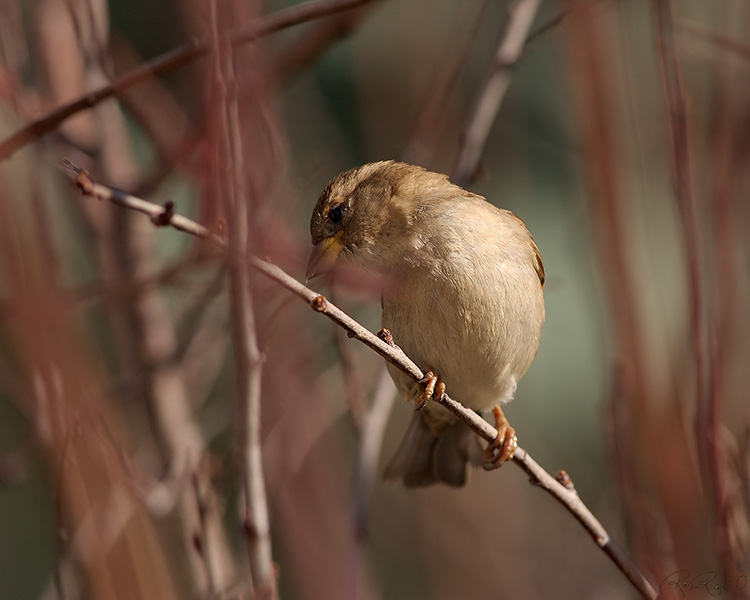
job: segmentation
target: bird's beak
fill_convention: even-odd
[[[331,269],[335,263],[340,253],[344,247],[340,240],[343,232],[339,231],[338,233],[322,240],[313,246],[308,259],[306,270],[306,280],[309,280]]]

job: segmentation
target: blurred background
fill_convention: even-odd
[[[156,229],[145,216],[79,195],[59,166],[66,157],[104,183],[176,209],[219,233],[228,232],[303,281],[311,210],[326,181],[344,169],[384,158],[407,160],[441,172],[522,217],[533,234],[545,261],[547,317],[540,352],[506,411],[523,447],[551,473],[565,468],[587,505],[665,597],[750,596],[750,316],[750,245],[745,231],[750,223],[750,6],[742,0],[657,2],[393,0],[319,3],[320,12],[299,12],[290,2],[221,0],[1,0],[0,13],[0,597],[12,599],[95,598],[251,598],[252,528],[244,526],[244,372],[236,350],[245,338],[258,346],[249,381],[260,386],[261,445],[272,554],[281,598],[636,598],[637,594],[574,519],[512,464],[491,473],[476,471],[465,488],[407,490],[378,476],[404,431],[412,412],[383,377],[382,361],[278,285],[234,264],[208,244],[170,229]],[[380,327],[378,293],[357,281],[310,283],[375,332]],[[249,276],[249,327],[232,297]],[[114,95],[93,93],[116,81]]]

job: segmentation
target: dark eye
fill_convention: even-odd
[[[328,215],[329,220],[333,223],[337,224],[342,220],[343,212],[343,205],[340,204],[331,209]]]

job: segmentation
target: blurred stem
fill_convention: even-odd
[[[245,166],[242,144],[233,48],[230,37],[221,35],[217,2],[212,2],[211,7],[212,30],[214,35],[214,66],[222,132],[219,167],[225,171],[216,173],[222,188],[228,228],[228,271],[229,297],[237,388],[238,436],[244,505],[242,526],[250,567],[254,598],[261,600],[271,600],[277,597],[276,580],[271,547],[270,527],[261,449],[261,406],[262,358],[258,343],[248,261],[251,217],[250,200],[244,178]]]
[[[404,162],[420,165],[428,164],[435,149],[436,142],[444,129],[448,101],[477,38],[479,29],[486,16],[487,0],[480,3],[460,3],[457,8],[459,14],[453,30],[457,42],[447,46],[435,62],[418,115],[415,128],[401,155]]]
[[[694,427],[701,469],[708,480],[712,481],[715,506],[720,506],[723,495],[723,466],[719,454],[719,436],[717,416],[719,397],[710,393],[709,374],[713,368],[708,363],[712,356],[707,353],[708,341],[708,332],[703,289],[703,271],[700,252],[701,246],[695,196],[692,181],[692,161],[686,102],[675,47],[672,9],[670,0],[654,0],[658,45],[666,107],[668,114],[675,197],[680,219],[688,273],[688,290],[691,346],[696,394],[696,411]]]
[[[742,43],[733,40],[728,36],[714,32],[704,27],[688,22],[683,21],[675,26],[677,32],[689,35],[691,38],[701,38],[724,50],[731,52],[747,60],[750,60],[750,47]]]
[[[359,452],[355,485],[355,516],[354,520],[356,540],[363,546],[367,538],[366,520],[368,499],[376,471],[386,425],[395,397],[395,391],[393,383],[384,363],[381,370],[370,407],[365,416],[359,444]]]
[[[211,48],[211,40],[195,39],[129,71],[111,83],[90,91],[74,101],[59,107],[43,117],[26,125],[0,142],[0,161],[4,161],[25,145],[52,131],[73,115],[95,106],[105,99],[118,95],[154,77],[166,74],[189,64],[206,55]],[[227,34],[230,41],[234,44],[254,43],[261,38],[298,24],[321,18],[371,2],[376,0],[318,0],[291,7],[259,18],[246,25]]]
[[[236,570],[229,542],[220,514],[215,508],[218,504],[211,484],[209,471],[198,466],[206,454],[206,441],[194,415],[186,370],[174,359],[178,348],[175,319],[161,290],[154,286],[146,286],[135,290],[132,310],[133,337],[137,356],[146,370],[145,383],[157,439],[165,454],[171,478],[179,479],[188,475],[197,478],[204,492],[203,506],[213,507],[200,515],[191,495],[181,495],[177,505],[184,549],[191,565],[195,588],[203,593],[225,588],[234,579]],[[117,102],[106,102],[97,107],[96,112],[110,111],[100,117],[102,130],[102,159],[111,177],[124,187],[134,186],[138,178],[134,155],[121,110]],[[127,269],[125,283],[133,283],[156,271],[154,230],[143,223],[132,222],[124,233],[121,262]],[[198,528],[203,531],[203,542],[199,556],[193,543],[193,535]],[[97,81],[105,81],[105,74],[99,71]],[[203,569],[193,568],[200,563]],[[118,222],[110,226],[117,228]]]
[[[587,159],[584,164],[594,230],[597,236],[597,255],[610,309],[617,352],[613,367],[614,377],[609,404],[613,434],[611,444],[617,478],[629,523],[631,537],[636,554],[651,573],[664,573],[660,557],[653,552],[653,528],[649,527],[648,512],[642,499],[643,487],[636,467],[638,460],[636,453],[640,447],[653,448],[654,441],[649,415],[650,406],[649,371],[641,343],[642,329],[637,310],[637,285],[628,256],[628,237],[623,218],[622,177],[620,172],[622,161],[616,141],[616,116],[609,91],[614,89],[612,64],[609,59],[615,54],[611,33],[596,18],[596,10],[589,0],[580,0],[570,4],[571,13],[567,22],[568,44],[571,53],[572,83],[583,133],[583,146]]]
[[[716,290],[710,297],[712,301],[707,308],[710,312],[709,377],[711,417],[715,437],[721,434],[720,409],[730,392],[726,383],[728,364],[732,358],[732,338],[739,324],[736,318],[738,262],[742,249],[735,231],[735,222],[738,218],[733,200],[742,196],[739,189],[740,172],[740,153],[736,143],[743,138],[736,124],[741,121],[747,96],[746,82],[737,74],[746,74],[745,56],[739,55],[734,60],[729,56],[723,56],[718,68],[721,83],[716,112],[717,125],[714,150],[715,186],[712,208],[715,215],[713,222],[713,239],[716,246],[711,270],[715,276],[712,283]],[[742,544],[738,542],[735,512],[750,514],[750,504],[737,499],[733,502],[730,491],[732,475],[731,451],[723,444],[712,453],[718,527],[717,536],[717,547],[726,579],[741,571]],[[733,24],[746,25],[750,13],[746,6],[740,11],[728,11],[725,20],[725,28],[731,31]],[[726,55],[726,49],[719,44],[720,55]],[[735,590],[734,597],[739,598],[740,594]],[[693,32],[696,37],[702,34]]]
[[[354,357],[347,343],[348,339],[346,333],[339,327],[334,327],[333,341],[341,366],[345,387],[345,397],[348,405],[350,417],[356,433],[361,437],[364,428],[367,422],[366,417],[367,410],[362,383]],[[329,287],[331,296],[336,302],[335,285],[331,278]]]
[[[493,65],[478,96],[475,106],[462,135],[462,143],[457,161],[453,171],[452,180],[459,185],[464,186],[472,180],[478,169],[479,162],[490,130],[512,78],[512,69],[520,58],[525,41],[542,0],[516,0],[511,9],[508,24],[497,48]]]
[[[260,432],[260,402],[262,367],[262,357],[258,347],[249,273],[245,252],[247,244],[246,207],[242,201],[235,203],[235,209],[228,221],[230,229],[229,246],[230,257],[228,262],[229,294],[238,396],[240,450],[242,457],[244,496],[244,516],[243,527],[255,592],[259,598],[275,598],[275,577],[271,552],[270,529],[262,464]]]
[[[271,57],[263,69],[270,83],[288,78],[302,72],[310,65],[337,40],[349,35],[356,30],[368,14],[368,10],[364,7],[367,3],[363,2],[363,8],[355,10],[342,10],[326,19],[319,21],[308,27]]]

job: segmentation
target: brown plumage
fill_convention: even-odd
[[[402,163],[387,161],[369,164],[340,174],[326,186],[313,211],[311,222],[312,250],[308,264],[308,279],[332,267],[336,261],[346,261],[383,275],[383,327],[389,329],[398,345],[423,369],[433,371],[445,384],[450,395],[481,414],[512,399],[518,382],[537,354],[544,317],[544,271],[539,251],[523,222],[512,214],[449,182],[447,176]],[[386,468],[385,477],[402,479],[408,487],[440,482],[458,486],[466,482],[466,463],[482,463],[482,453],[475,435],[451,413],[435,402],[429,402],[416,414],[399,449]],[[405,374],[389,364],[389,371],[402,398],[416,400],[423,390]]]

